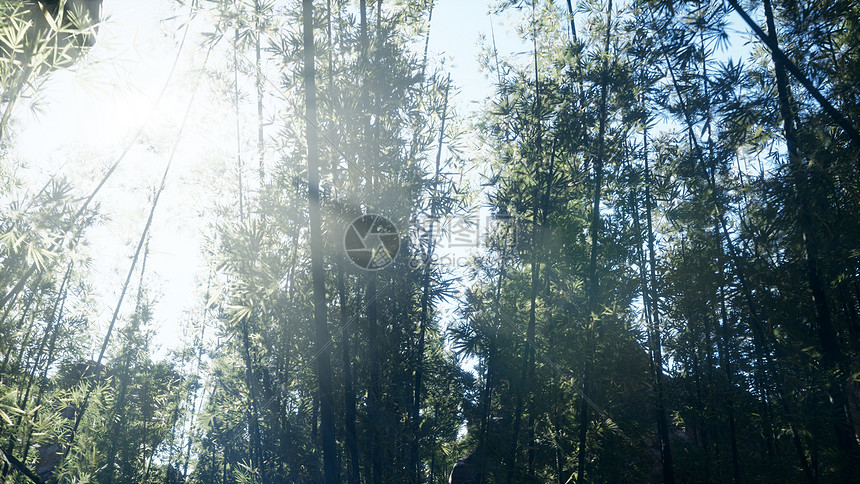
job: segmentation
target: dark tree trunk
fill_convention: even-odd
[[[540,210],[542,199],[540,195],[540,186],[542,130],[540,114],[541,108],[541,100],[536,31],[533,31],[533,56],[535,80],[535,95],[534,114],[537,125],[535,141],[535,157],[532,161],[534,167],[535,181],[532,197],[532,230],[530,299],[526,337],[524,344],[523,362],[520,374],[520,381],[517,396],[507,476],[507,484],[511,483],[515,472],[519,443],[519,434],[525,402],[529,404],[528,421],[528,473],[533,474],[534,455],[533,451],[534,429],[534,415],[530,387],[534,379],[534,369],[536,321],[536,304],[539,281],[539,271],[540,263],[538,255],[542,232],[542,225],[540,218]]]
[[[253,464],[261,471],[262,475],[266,474],[262,457],[262,447],[260,441],[259,414],[259,397],[256,378],[254,374],[254,363],[251,356],[249,327],[249,324],[246,317],[241,323],[242,339],[242,356],[245,366],[245,379],[248,390],[248,422],[250,459]]]
[[[379,406],[380,387],[379,343],[378,326],[377,283],[376,272],[368,274],[369,280],[366,293],[369,328],[368,332],[370,359],[370,386],[367,399],[368,424],[370,435],[371,474],[373,484],[382,484],[382,468],[381,427],[379,419],[380,405]]]
[[[366,290],[366,297],[368,328],[368,355],[370,370],[367,400],[368,429],[369,435],[368,443],[371,461],[370,470],[370,483],[375,484],[381,484],[383,471],[382,466],[382,454],[381,427],[379,419],[380,407],[380,380],[379,329],[377,295],[377,274],[371,271],[368,275],[368,282]],[[364,127],[365,155],[367,159],[365,166],[365,173],[367,188],[372,192],[374,188],[374,178],[373,167],[370,160],[375,154],[369,149],[370,135],[370,123],[368,91],[369,87],[368,78],[370,74],[369,63],[369,43],[366,0],[360,0],[359,8],[360,12],[360,49],[359,68],[364,87],[361,93],[360,105],[364,115]]]
[[[594,333],[598,322],[593,317],[598,309],[599,282],[597,275],[598,240],[601,229],[600,204],[603,178],[606,125],[607,121],[608,61],[604,58],[601,75],[598,139],[597,155],[594,162],[594,178],[591,221],[589,230],[591,249],[587,275],[586,298],[587,296],[588,326],[586,330],[586,352],[583,371],[582,395],[580,397],[579,436],[578,461],[576,482],[584,482],[587,442],[587,433],[589,422],[587,396],[591,388],[591,368],[594,355]],[[607,7],[606,33],[604,43],[604,56],[610,56],[609,49],[611,33],[612,7],[612,0],[609,0]]]
[[[317,138],[315,66],[314,68],[315,51],[313,29],[313,0],[303,0],[303,40],[306,134],[308,156],[307,160],[311,262],[311,271],[313,290],[316,357],[320,404],[324,478],[326,484],[335,484],[339,482],[339,466],[337,462],[334,422],[334,414],[330,360],[329,337],[323,264],[323,249],[320,204],[318,153]]]
[[[262,11],[260,0],[254,0],[255,26],[255,80],[256,88],[258,143],[258,174],[261,187],[264,181],[265,171],[264,159],[265,153],[264,122],[263,119],[263,78],[261,58],[261,45],[262,25],[261,23]]]
[[[351,339],[351,331],[349,331],[346,291],[343,266],[345,262],[342,257],[338,264],[338,273],[337,278],[339,303],[340,307],[342,339],[342,360],[344,384],[345,432],[346,448],[349,458],[349,465],[347,477],[349,484],[358,484],[360,479],[360,464],[356,425],[356,398],[353,381],[352,366],[352,359],[350,355]]]
[[[822,361],[827,368],[836,374],[828,390],[836,441],[851,465],[857,464],[860,459],[860,449],[852,431],[852,427],[847,420],[847,400],[842,376],[844,372],[842,355],[835,329],[833,325],[822,274],[817,236],[813,223],[811,202],[808,196],[812,188],[809,183],[810,175],[798,149],[791,100],[791,90],[786,72],[786,60],[777,53],[779,46],[773,11],[770,0],[763,0],[769,39],[772,46],[772,59],[774,66],[780,112],[783,122],[786,145],[789,158],[789,173],[793,183],[798,207],[797,218],[805,249],[807,278],[813,301],[816,325],[822,352]],[[854,479],[846,467],[845,476],[846,482]]]
[[[647,127],[643,135],[643,142],[645,177],[645,203],[648,256],[648,290],[643,290],[643,296],[646,300],[646,309],[650,314],[650,346],[653,362],[652,369],[656,395],[657,426],[661,447],[661,459],[664,483],[671,484],[675,482],[674,471],[673,467],[664,389],[663,363],[660,320],[656,280],[656,259],[653,226],[652,221],[652,202],[650,188],[651,184],[650,169],[648,159]],[[638,226],[638,213],[636,222]]]
[[[798,150],[794,122],[794,117],[791,107],[791,94],[784,63],[779,56],[772,56],[776,79],[780,114],[783,119],[785,140],[789,158],[789,172],[793,182],[798,206],[797,217],[805,250],[807,277],[815,311],[815,318],[824,360],[829,365],[837,364],[841,359],[835,331],[832,324],[829,307],[821,274],[819,248],[815,237],[808,195],[810,187],[808,183],[809,174]],[[769,36],[774,45],[778,45],[774,17],[770,0],[763,0]]]
[[[410,463],[413,471],[416,484],[422,482],[422,475],[420,459],[420,412],[425,346],[425,336],[427,327],[430,323],[431,289],[431,282],[430,273],[432,266],[432,257],[434,249],[434,223],[436,216],[438,178],[440,174],[443,140],[447,113],[448,91],[450,84],[450,77],[444,98],[441,124],[438,143],[431,207],[431,217],[428,238],[427,254],[424,267],[422,286],[421,310],[418,345],[416,357],[416,363],[414,389],[411,418],[413,427],[413,439],[410,451]]]

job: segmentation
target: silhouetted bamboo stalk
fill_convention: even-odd
[[[829,117],[841,127],[855,145],[855,149],[860,149],[860,134],[846,117],[832,105],[801,70],[790,60],[780,48],[775,35],[771,36],[765,33],[757,23],[752,20],[739,4],[737,0],[727,0],[730,5],[749,26],[760,40],[768,47],[774,60],[782,65],[784,69],[789,71],[795,78],[818,103]]]
[[[594,332],[598,322],[596,316],[599,291],[599,283],[597,275],[598,238],[601,230],[600,205],[603,176],[606,125],[607,121],[607,92],[609,61],[609,49],[612,26],[612,0],[608,0],[606,30],[603,48],[603,60],[601,64],[599,118],[597,155],[594,164],[595,175],[593,189],[591,221],[589,230],[591,250],[586,281],[587,313],[588,326],[586,328],[586,352],[584,359],[583,380],[580,405],[578,462],[576,482],[584,482],[587,444],[587,433],[589,424],[587,395],[591,392],[591,368],[594,355]]]
[[[87,390],[80,407],[76,412],[75,422],[71,430],[64,459],[68,459],[73,452],[78,428],[88,407],[92,392],[101,381],[103,376],[100,370],[103,359],[126,294],[139,257],[149,234],[159,199],[164,190],[166,183],[177,149],[178,145],[187,122],[199,83],[198,83],[192,92],[168,160],[161,178],[159,186],[155,192],[148,216],[136,248],[132,261],[121,289],[118,301],[113,313],[102,343],[98,358],[93,365],[89,365],[95,372],[95,380],[87,385]],[[203,63],[204,67],[208,59],[211,48],[207,53]]]
[[[852,464],[860,463],[860,447],[854,435],[850,414],[847,410],[847,399],[842,376],[845,372],[843,357],[832,320],[821,268],[821,259],[818,236],[813,225],[813,210],[808,196],[811,189],[806,164],[799,152],[791,102],[791,90],[785,70],[798,70],[780,50],[772,7],[770,0],[763,0],[768,32],[766,39],[771,51],[774,66],[780,112],[783,122],[786,146],[789,158],[788,170],[794,186],[794,192],[798,205],[797,216],[805,252],[807,277],[815,312],[816,327],[822,351],[822,361],[827,368],[835,371],[835,377],[827,390],[832,412],[832,422],[837,444]],[[855,131],[849,130],[850,124],[843,129],[852,136],[857,148],[860,148],[860,135]],[[847,469],[844,477],[847,481],[853,478]],[[737,5],[736,0],[730,0],[733,6]],[[795,75],[806,88],[804,81]],[[840,118],[840,124],[848,122]]]
[[[663,477],[664,484],[673,484],[675,481],[665,402],[661,329],[659,310],[659,299],[657,295],[655,241],[652,220],[651,174],[648,159],[647,136],[647,126],[643,134],[644,165],[645,171],[645,199],[649,269],[648,275],[651,294],[649,298],[652,326],[652,350],[654,357],[654,378],[657,396],[658,432],[660,436]]]
[[[756,366],[757,379],[760,383],[764,381],[764,376],[760,373],[764,368],[777,380],[777,392],[787,415],[791,413],[789,403],[786,398],[781,397],[783,392],[779,377],[779,373],[774,365],[770,355],[769,343],[764,331],[763,321],[748,283],[744,263],[736,248],[726,225],[724,214],[726,210],[721,204],[718,195],[711,196],[715,208],[716,232],[720,234],[720,229],[727,248],[729,257],[733,264],[740,288],[751,314],[751,321],[750,325],[753,335],[754,356],[760,363]],[[674,68],[664,47],[663,55],[673,88],[677,95],[685,121],[691,147],[702,161],[706,158],[704,152],[695,136],[692,119],[676,77]],[[790,424],[789,429],[798,452],[798,457],[804,469],[809,469],[800,437]],[[712,190],[716,189],[712,178],[707,171],[707,167],[702,164],[704,176],[709,182]],[[768,400],[763,402],[765,418],[769,418]],[[805,472],[809,479],[811,472]]]
[[[258,141],[259,174],[259,182],[262,189],[265,175],[265,145],[264,130],[263,107],[263,92],[261,48],[262,24],[261,20],[262,16],[262,8],[260,0],[254,0],[255,36],[255,80],[256,88]]]
[[[137,336],[139,320],[133,319],[128,343],[121,351],[117,377],[119,386],[115,397],[111,420],[112,424],[111,437],[108,443],[107,462],[105,468],[104,482],[108,484],[113,483],[117,452],[116,448],[120,437],[120,433],[125,430],[127,414],[126,404],[128,396],[128,388],[131,377],[130,373],[133,341]],[[135,308],[135,312],[140,314],[143,292],[143,285],[149,249],[150,236],[147,236],[143,251]]]
[[[85,225],[81,221],[81,217],[102,188],[107,182],[136,143],[149,121],[153,116],[157,107],[164,95],[175,71],[187,37],[190,21],[186,24],[180,44],[166,81],[161,90],[146,121],[140,125],[131,140],[125,147],[121,153],[104,174],[97,185],[87,197],[65,227],[66,231],[74,231],[73,236],[69,239],[69,251],[77,245]],[[35,272],[43,273],[43,269],[33,263],[24,275],[12,289],[0,298],[0,308],[2,308],[25,287],[26,283]],[[61,244],[50,247],[57,252],[62,248]],[[68,240],[63,237],[62,241]],[[78,226],[74,227],[77,222]]]
[[[542,158],[542,144],[543,128],[540,114],[541,102],[536,21],[533,4],[532,8],[533,62],[535,81],[534,123],[536,123],[535,146],[535,157],[531,161],[534,165],[534,184],[532,197],[532,241],[530,266],[530,290],[528,320],[525,340],[523,344],[524,351],[520,376],[520,385],[517,392],[508,471],[506,483],[511,484],[515,472],[519,443],[519,433],[525,404],[529,402],[528,447],[532,447],[534,435],[534,416],[532,410],[530,390],[526,390],[526,385],[533,380],[534,370],[534,354],[536,315],[536,304],[539,279],[540,260],[537,254],[543,227],[539,219],[540,215],[541,198],[539,195]],[[529,449],[529,463],[533,462],[533,455]],[[529,464],[529,473],[534,469]]]
[[[318,148],[317,143],[317,107],[315,69],[314,63],[315,59],[313,4],[312,0],[303,0],[302,16],[303,22],[303,50],[306,130],[310,239],[315,335],[315,342],[318,352],[316,356],[319,395],[321,408],[321,427],[323,454],[324,479],[326,484],[337,484],[339,480],[339,466],[337,460],[337,450],[335,438],[333,400],[330,362],[329,335],[327,324],[327,308],[323,267],[323,245],[320,206]]]
[[[438,196],[438,188],[441,166],[441,160],[448,103],[448,97],[450,86],[450,74],[446,84],[436,157],[431,200],[431,214],[427,240],[427,250],[422,281],[421,311],[415,373],[414,390],[411,414],[413,438],[411,445],[411,464],[416,484],[422,481],[421,465],[419,456],[420,446],[420,415],[422,384],[424,367],[425,335],[427,328],[431,322],[430,309],[431,303],[431,281],[432,259],[435,247],[434,232],[435,221],[437,216]]]

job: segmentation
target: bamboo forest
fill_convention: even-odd
[[[104,483],[179,484],[860,483],[860,2],[842,0],[0,0],[0,482],[5,484]]]

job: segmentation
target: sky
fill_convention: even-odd
[[[99,314],[99,328],[105,327],[113,311],[149,209],[151,197],[178,138],[170,174],[156,213],[149,246],[146,283],[154,299],[155,343],[162,353],[178,346],[190,311],[200,311],[201,292],[208,275],[203,235],[211,231],[212,207],[230,194],[228,170],[235,157],[235,146],[225,140],[233,139],[234,120],[223,104],[199,101],[191,105],[188,125],[180,138],[177,133],[204,61],[196,47],[199,32],[209,27],[200,19],[191,25],[183,52],[178,53],[185,12],[172,10],[173,1],[106,0],[104,7],[107,18],[98,33],[98,41],[83,64],[51,75],[38,96],[39,108],[34,115],[29,100],[19,103],[14,114],[15,150],[24,167],[19,174],[39,186],[56,173],[70,177],[82,193],[90,191],[104,171],[129,144],[129,152],[97,199],[107,219],[89,232],[94,284],[86,303]],[[498,53],[505,57],[528,51],[515,32],[513,14],[490,16],[486,0],[438,0],[433,12],[428,55],[432,62],[443,62],[456,88],[452,102],[464,118],[476,112],[493,91],[492,84],[478,64],[481,36],[490,42],[492,21]],[[120,314],[129,314],[135,303],[127,297]],[[450,249],[451,256],[464,257],[468,251]],[[94,331],[94,348],[98,347],[101,331]]]

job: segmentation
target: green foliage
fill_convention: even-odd
[[[321,482],[323,470],[319,355],[330,351],[339,473],[343,482],[446,482],[454,465],[474,464],[484,482],[849,482],[858,464],[860,312],[858,160],[856,147],[795,78],[778,85],[780,66],[762,46],[728,56],[722,48],[738,43],[727,5],[712,1],[571,2],[496,2],[494,14],[511,13],[529,55],[500,58],[492,45],[483,46],[480,62],[496,85],[494,94],[476,119],[463,120],[452,97],[457,86],[437,64],[421,56],[433,2],[364,2],[315,2],[317,122],[306,118],[301,10],[297,1],[177,2],[208,23],[196,50],[207,55],[208,100],[236,125],[236,153],[219,154],[231,165],[227,193],[213,211],[206,244],[209,273],[204,295],[186,321],[184,346],[156,362],[152,340],[157,322],[143,253],[133,313],[119,318],[101,365],[89,359],[103,337],[89,293],[93,275],[83,249],[101,214],[80,189],[58,175],[39,188],[9,177],[16,163],[2,144],[0,212],[0,448],[19,462],[0,465],[3,483],[32,482],[25,469],[47,482],[234,483]],[[768,31],[772,20],[780,47],[848,120],[859,120],[860,8],[850,1],[746,6]],[[94,28],[81,11],[47,10],[35,21],[29,5],[0,1],[0,98],[2,143],[15,101],[55,68],[69,66],[85,51]],[[392,265],[374,274],[358,270],[342,254],[344,227],[359,215],[381,213],[403,232],[401,250]],[[462,273],[426,261],[452,229],[434,220],[467,214],[476,199],[500,222]],[[319,347],[311,266],[306,134],[311,129],[320,139],[323,285],[329,342]],[[469,190],[471,164],[481,172],[482,190]],[[471,161],[473,140],[483,156]]]

